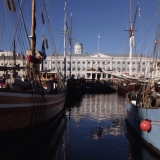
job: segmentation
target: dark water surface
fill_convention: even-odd
[[[112,94],[85,94],[78,102],[73,105],[68,105],[66,109],[66,116],[67,120],[66,127],[63,138],[55,155],[54,159],[57,160],[65,159],[68,160],[155,160],[160,158],[154,158],[153,154],[142,145],[138,141],[130,131],[127,127],[125,123],[124,112],[124,98],[116,93]]]
[[[116,159],[123,160],[128,159],[128,147],[124,131],[125,127],[124,118],[124,108],[123,101],[124,103],[124,98],[115,94],[85,94],[79,103],[72,107],[67,109],[66,114],[67,118],[67,122],[66,129],[61,150],[57,155],[57,159],[62,159],[63,156],[66,156],[67,159],[75,160],[80,160],[84,159],[89,160],[101,160],[110,159],[108,160]],[[65,153],[62,152],[65,151]]]
[[[128,129],[125,123],[124,112],[124,97],[120,96],[116,93],[112,94],[85,94],[77,101],[74,104],[72,103],[67,104],[65,112],[57,123],[56,127],[52,128],[45,134],[41,138],[37,139],[34,143],[22,149],[17,151],[6,158],[6,159],[10,159],[45,160],[155,160],[160,158],[154,158],[154,155],[143,146],[138,141],[132,134]]]

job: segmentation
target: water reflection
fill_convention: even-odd
[[[82,119],[85,119],[97,122],[97,123],[101,123],[105,122],[105,127],[101,127],[93,128],[91,132],[92,132],[94,136],[96,133],[96,131],[99,136],[101,131],[101,135],[109,135],[107,134],[116,135],[120,135],[124,134],[124,127],[123,123],[124,117],[124,113],[123,106],[124,98],[122,97],[117,96],[117,94],[109,94],[111,95],[105,94],[87,94],[83,97],[83,101],[77,105],[76,104],[74,108],[71,108],[70,114],[72,119],[74,120],[76,128],[77,127],[82,124],[81,123]]]
[[[1,155],[0,158],[2,160],[14,159],[18,160],[39,159],[45,160],[54,159],[54,157],[58,147],[59,147],[59,143],[63,137],[66,125],[66,118],[65,114],[62,114],[53,125],[40,135],[36,138],[31,141],[33,142],[29,142],[20,148],[16,149],[16,150],[14,149],[10,152],[4,155]]]
[[[107,160],[105,159],[112,160],[128,160],[128,152],[127,143],[124,131],[125,126],[124,119],[124,97],[117,96],[119,95],[115,93],[113,94],[88,94],[84,95],[82,99],[72,107],[68,106],[66,111],[67,121],[66,129],[63,141],[61,143],[59,151],[56,155],[56,160],[64,159],[73,160]]]

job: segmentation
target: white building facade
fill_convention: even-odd
[[[108,78],[112,75],[121,74],[129,74],[130,66],[130,61],[129,56],[116,54],[109,55],[105,54],[98,53],[96,54],[73,54],[71,57],[71,63],[70,60],[70,56],[66,54],[66,76],[70,78],[70,65],[71,67],[71,75],[74,75],[76,79],[77,78],[95,79],[104,78]],[[145,74],[146,74],[146,76],[148,71],[153,70],[153,66],[154,61],[149,57],[146,56],[142,57],[133,56],[132,59],[132,69],[131,67],[132,72],[132,76],[139,74],[140,76]],[[51,72],[56,73],[59,69],[61,72],[63,76],[64,70],[64,59],[63,55],[58,55],[56,56],[47,56],[46,60],[44,60],[43,65],[43,70],[51,70]],[[154,66],[158,73],[158,65]]]
[[[146,56],[132,56],[132,61],[130,61],[129,55],[115,54],[104,54],[100,53],[92,54],[83,54],[83,47],[82,43],[79,41],[75,44],[74,49],[74,53],[70,56],[71,55],[66,55],[66,77],[82,78],[91,79],[98,79],[109,78],[115,75],[129,74],[130,72],[130,67],[131,65],[131,70],[132,76],[136,76],[138,75],[139,77],[143,76],[147,77],[150,73],[150,71],[156,70],[155,76],[159,76],[159,65],[160,67],[159,59],[154,59],[150,57]],[[65,76],[64,73],[64,64],[64,55],[62,54],[59,54],[55,55],[48,55],[41,65],[40,66],[40,70],[43,71],[48,71],[55,74],[59,71],[61,72],[61,75]],[[0,66],[9,66],[9,67],[13,66],[18,65],[21,67],[25,67],[27,63],[26,59],[24,55],[18,54],[13,55],[13,52],[0,52]],[[18,70],[20,71],[16,71],[18,76],[26,75],[27,73],[23,70]],[[8,71],[9,77],[13,78],[13,73],[12,71]],[[0,76],[1,76],[5,73],[2,71],[0,71]]]

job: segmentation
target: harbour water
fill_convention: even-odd
[[[124,98],[116,93],[111,94],[87,94],[83,95],[81,99],[74,104],[66,106],[66,120],[67,118],[66,128],[63,136],[59,144],[57,151],[54,156],[55,160],[67,159],[68,160],[156,160],[160,159],[160,157],[151,152],[151,151],[138,141],[138,140],[130,131],[126,125],[124,115]]]
[[[51,160],[114,160],[154,160],[159,159],[144,146],[138,142],[138,141],[132,134],[128,129],[125,123],[124,112],[124,98],[116,93],[111,94],[86,94],[73,103],[72,102],[65,105],[66,109],[64,113],[60,119],[57,123],[56,127],[52,128],[45,134],[41,138],[37,139],[34,143],[22,149],[17,151],[6,158],[7,159],[13,158],[18,159],[23,159]]]
[[[63,159],[64,155],[66,159],[77,160],[103,160],[110,159],[108,160],[116,159],[123,160],[128,159],[129,150],[125,134],[124,110],[123,107],[124,97],[119,96],[116,94],[85,94],[82,98],[80,102],[76,103],[73,107],[67,106],[66,115],[67,119],[67,123],[63,141],[59,150],[56,155],[56,160]]]

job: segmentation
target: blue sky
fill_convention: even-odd
[[[100,34],[99,45],[99,49],[100,53],[107,54],[120,54],[129,53],[129,33],[123,30],[129,29],[130,15],[130,0],[65,0],[49,0],[45,1],[49,4],[49,19],[53,33],[52,37],[54,37],[54,44],[58,53],[63,53],[63,36],[61,32],[64,26],[64,4],[66,1],[67,7],[67,23],[70,28],[70,13],[72,13],[72,29],[73,45],[77,42],[79,37],[79,39],[83,45],[83,52],[86,52],[90,54],[98,53],[98,34]],[[138,2],[140,2],[140,18],[138,14],[135,22],[135,30],[139,30],[135,32],[135,43],[136,45],[133,52],[140,54],[142,53],[147,55],[153,52],[154,41],[158,33],[159,23],[157,19],[157,14],[160,13],[157,9],[158,5],[158,0],[132,0],[132,17],[134,17],[136,9]],[[36,29],[37,41],[37,49],[40,50],[41,46],[41,39],[43,32],[43,28],[40,17],[40,10],[44,10],[41,0],[37,0],[37,8],[36,13],[37,25]],[[30,1],[26,0],[26,4],[24,5],[23,12],[25,18],[26,26],[28,34],[30,34]],[[44,27],[45,35],[49,42],[49,48],[50,49],[46,50],[47,54],[53,53],[53,42],[51,45],[51,34],[48,27],[46,22],[47,18],[44,13],[45,23]],[[6,25],[4,22],[4,16],[0,16],[0,22],[3,29],[3,33],[4,35],[8,34],[5,27]],[[69,52],[69,46],[67,42],[67,55]],[[7,48],[9,48],[10,43],[7,43]],[[9,41],[5,38],[8,36],[4,36],[6,42]],[[1,15],[5,15],[4,14],[1,9]],[[2,45],[0,41],[0,46],[2,49]],[[4,1],[1,0],[0,4]],[[17,1],[15,0],[16,5]]]

